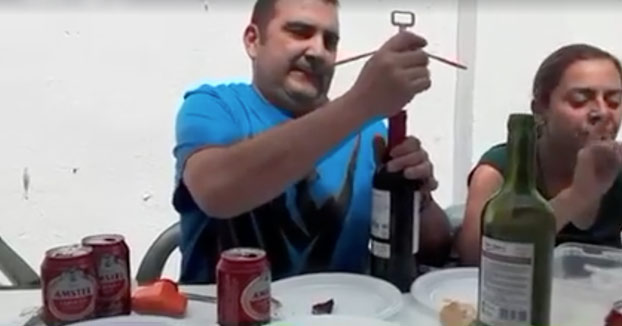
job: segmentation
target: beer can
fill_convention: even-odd
[[[98,283],[99,293],[96,306],[96,313],[98,317],[107,316],[126,315],[131,313],[131,283],[129,253],[129,249],[125,241],[123,236],[115,234],[103,234],[85,237],[82,241],[83,245],[92,247],[93,251]]]
[[[622,300],[618,301],[616,301],[606,317],[605,322],[605,326],[622,326]]]
[[[92,248],[76,244],[53,248],[46,251],[44,260],[41,266],[42,292],[44,310],[43,319],[48,326],[57,326],[92,318],[96,316],[96,303],[98,292],[98,287]]]
[[[253,248],[232,248],[222,253],[216,269],[218,323],[222,326],[253,326],[262,325],[270,322],[271,307],[270,303],[271,293],[270,289],[271,275],[269,265],[265,251]]]

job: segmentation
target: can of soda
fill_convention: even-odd
[[[129,249],[125,241],[123,236],[115,234],[103,234],[85,237],[82,241],[83,245],[92,247],[93,251],[98,283],[99,292],[96,307],[96,314],[98,317],[105,316],[126,315],[131,313],[131,283],[130,272]]]
[[[220,326],[258,326],[270,322],[271,306],[270,302],[271,294],[270,288],[271,276],[269,265],[265,251],[253,248],[234,248],[223,252],[217,265],[216,272],[218,302],[217,300],[218,322]]]
[[[53,248],[47,251],[43,262],[41,266],[42,292],[44,311],[43,319],[48,326],[57,326],[92,318],[96,316],[96,302],[98,294],[98,285],[92,248],[75,244]]]

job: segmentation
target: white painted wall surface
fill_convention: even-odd
[[[170,203],[173,181],[173,122],[184,91],[204,81],[249,80],[250,67],[241,42],[241,34],[250,14],[252,1],[175,1],[174,7],[161,0],[148,6],[146,1],[114,0],[83,1],[81,7],[52,6],[50,1],[11,0],[17,7],[0,6],[0,147],[3,153],[0,169],[0,235],[37,271],[46,248],[76,241],[88,233],[117,232],[125,235],[131,248],[133,274],[152,240],[166,227],[178,219]],[[416,11],[418,18],[415,30],[429,38],[428,52],[455,59],[462,53],[470,74],[431,62],[433,86],[430,91],[417,97],[409,106],[409,131],[421,138],[435,163],[437,179],[442,183],[435,197],[445,206],[460,200],[465,190],[463,175],[484,150],[505,138],[505,120],[509,112],[527,109],[531,79],[539,62],[557,46],[571,41],[584,40],[622,54],[620,10],[583,11],[571,8],[545,11],[532,2],[521,9],[492,5],[481,0],[474,12],[475,0],[370,1],[342,0],[341,19],[342,38],[340,58],[374,49],[396,31],[388,21],[389,11],[396,8]],[[341,94],[352,84],[363,62],[340,66],[333,82],[332,97]],[[176,253],[166,267],[165,275],[177,277],[179,257]],[[24,198],[22,175],[26,167],[31,177],[29,199]]]

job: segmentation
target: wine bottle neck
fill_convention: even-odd
[[[391,158],[389,152],[394,148],[404,141],[406,137],[406,127],[407,117],[405,111],[402,111],[389,118],[388,137],[388,145],[383,159],[384,163],[388,162]]]
[[[533,118],[527,118],[523,117],[523,119],[510,119],[508,139],[508,155],[509,163],[505,178],[505,186],[510,188],[517,192],[530,192],[535,189],[536,181],[536,164],[535,157],[536,153],[535,134]]]

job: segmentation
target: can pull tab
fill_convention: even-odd
[[[391,12],[391,22],[393,26],[397,26],[399,29],[399,31],[403,31],[406,29],[415,25],[415,15],[412,11],[408,11],[395,10]]]
[[[407,120],[406,111],[402,111],[389,118],[388,139],[388,148],[387,153],[396,146],[403,142],[406,138]],[[391,12],[391,24],[398,27],[399,32],[406,30],[406,29],[415,25],[415,14],[410,11],[395,10]]]

